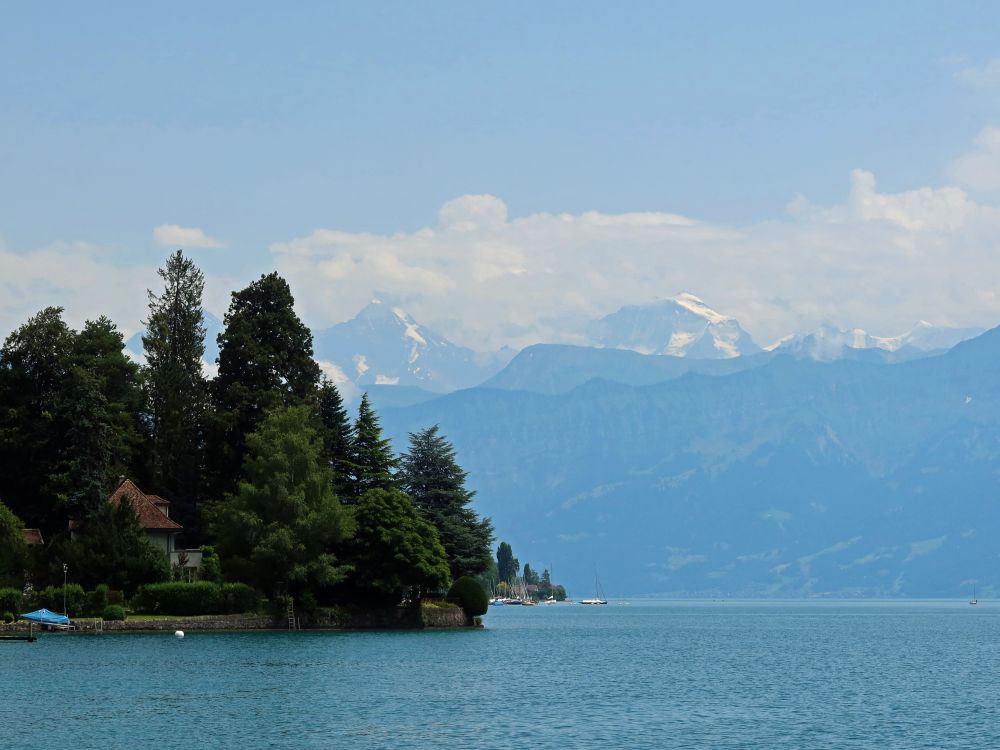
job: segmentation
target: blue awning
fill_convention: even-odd
[[[70,622],[69,618],[65,615],[54,613],[47,609],[43,608],[32,612],[19,615],[19,619],[27,620],[47,624],[68,625]]]

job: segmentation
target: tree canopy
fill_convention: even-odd
[[[204,276],[191,259],[178,250],[170,256],[158,274],[165,284],[161,294],[148,290],[149,314],[142,340],[146,356],[145,383],[150,424],[150,470],[153,487],[163,495],[171,498],[175,515],[184,526],[188,543],[195,541],[199,522],[196,510],[204,468],[204,431],[207,408],[207,386],[202,370],[205,347],[205,331],[202,303]]]
[[[272,412],[248,438],[244,475],[235,493],[226,497],[212,512],[212,528],[227,577],[252,584],[269,595],[288,593],[297,598],[334,585],[346,576],[348,568],[339,561],[334,550],[352,534],[353,521],[333,493],[332,472],[322,459],[322,441],[311,423],[309,407],[288,407]]]
[[[465,488],[467,473],[457,464],[454,446],[439,431],[439,427],[435,425],[424,430],[410,434],[409,450],[401,457],[400,486],[410,497],[424,519],[434,525],[446,552],[452,577],[474,576],[486,570],[490,564],[493,527],[489,519],[482,519],[470,506],[475,493]]]
[[[287,282],[273,271],[232,295],[232,300],[224,321],[225,328],[218,338],[220,348],[218,373],[212,388],[215,409],[212,448],[212,492],[217,497],[235,488],[246,452],[247,436],[255,430],[268,412],[280,408],[308,403],[314,398],[320,375],[319,367],[313,358],[312,334],[294,312],[294,300]]]
[[[353,589],[362,597],[373,598],[386,603],[394,603],[405,597],[418,599],[427,593],[446,590],[450,580],[446,555],[434,527],[422,519],[409,498],[397,488],[370,490],[363,495],[354,509],[357,521],[357,531],[351,546],[352,557],[357,567],[352,582]]]
[[[520,567],[519,561],[513,557],[512,549],[510,544],[506,542],[501,542],[496,553],[498,576],[500,581],[510,583],[516,578]]]
[[[351,440],[349,445],[348,458],[344,466],[345,475],[340,479],[343,490],[343,500],[348,503],[357,503],[361,496],[373,489],[389,489],[397,486],[395,475],[399,462],[392,450],[391,442],[383,436],[379,418],[371,406],[366,392],[361,398]]]

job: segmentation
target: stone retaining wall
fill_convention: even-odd
[[[423,629],[462,628],[474,625],[458,607],[445,608],[427,607],[418,609],[411,607],[395,607],[397,608],[370,610],[342,608],[327,611],[313,619],[301,618],[301,629]],[[104,632],[170,632],[181,630],[186,632],[209,631],[219,632],[244,630],[287,629],[287,621],[283,618],[277,620],[266,616],[244,615],[220,615],[216,616],[181,617],[157,619],[131,619],[123,621],[103,621]],[[27,630],[27,623],[0,624],[0,632],[18,632]],[[77,622],[79,631],[91,632],[95,629],[93,620],[82,619]]]

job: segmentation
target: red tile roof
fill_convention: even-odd
[[[181,531],[183,527],[168,517],[157,505],[157,501],[164,503],[166,502],[156,496],[145,495],[130,479],[125,479],[110,497],[110,502],[118,506],[124,498],[128,498],[131,502],[141,526],[146,530]]]
[[[44,545],[44,541],[40,530],[35,528],[23,528],[23,538],[26,545]]]

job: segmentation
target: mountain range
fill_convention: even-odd
[[[314,356],[342,388],[350,401],[363,389],[389,406],[416,402],[442,394],[487,383],[490,387],[561,392],[599,376],[631,385],[651,384],[687,373],[722,374],[753,368],[782,353],[822,361],[845,359],[894,363],[929,356],[982,333],[982,329],[936,327],[923,321],[898,337],[876,337],[860,329],[844,330],[828,324],[808,333],[793,335],[762,349],[734,318],[717,312],[690,292],[646,304],[626,306],[587,325],[584,335],[590,346],[538,344],[519,352],[506,348],[493,352],[479,352],[455,343],[417,321],[400,306],[376,298],[350,320],[314,332]],[[218,353],[216,338],[224,324],[206,310],[206,368],[210,371]],[[126,346],[137,359],[142,357],[141,333],[131,337]],[[386,386],[406,387],[405,391],[391,392]]]
[[[741,359],[753,366],[724,371],[674,370],[659,382],[628,384],[595,377],[565,390],[545,386],[538,390],[478,387],[382,412],[383,425],[400,450],[409,432],[434,423],[454,442],[482,512],[488,514],[519,557],[538,565],[553,563],[578,598],[590,593],[596,567],[609,593],[720,596],[962,596],[974,581],[985,596],[1000,594],[994,531],[1000,518],[1000,333],[996,328],[943,354],[899,363],[844,360],[825,362],[774,352]],[[510,365],[525,366],[519,359],[544,360],[529,348]],[[630,363],[633,352],[602,352]]]
[[[609,593],[699,596],[957,596],[974,582],[983,596],[1000,595],[993,535],[1000,513],[1000,330],[946,329],[919,322],[910,332],[889,338],[827,325],[761,349],[734,319],[717,313],[691,294],[622,309],[589,325],[592,346],[537,344],[518,352],[478,353],[450,342],[390,303],[373,301],[352,320],[315,333],[315,358],[341,371],[342,381],[368,391],[397,450],[405,450],[408,433],[436,423],[454,443],[481,512],[492,517],[501,539],[511,542],[519,558],[541,568],[551,564],[577,597],[590,594],[595,568]],[[208,314],[209,346],[222,323]]]

